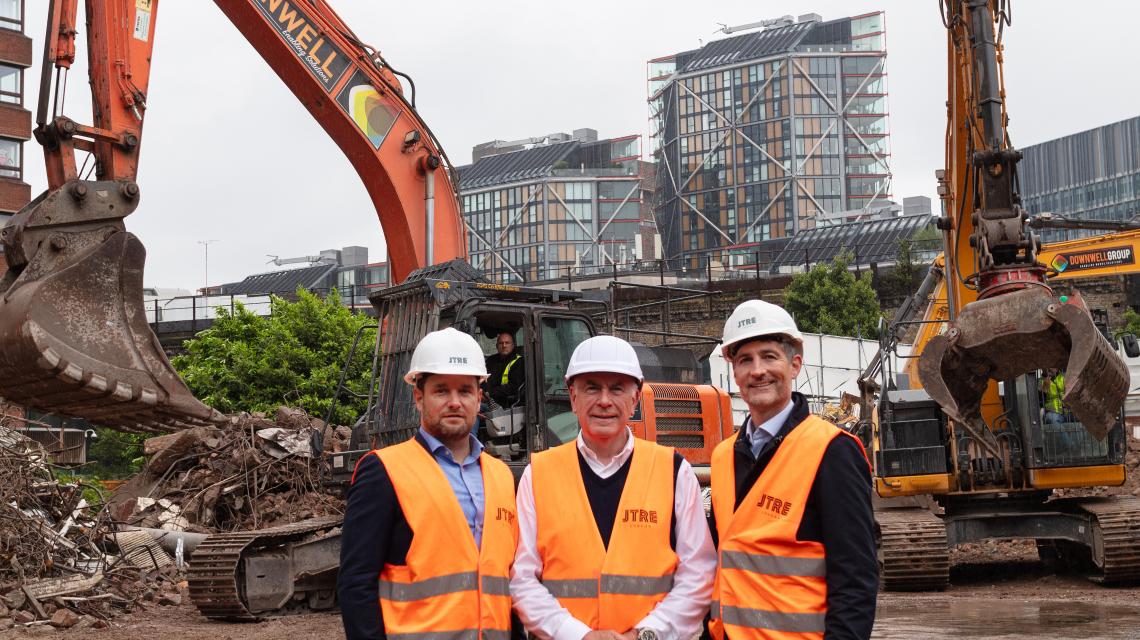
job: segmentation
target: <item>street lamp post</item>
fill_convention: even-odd
[[[198,243],[204,247],[204,269],[205,285],[203,291],[204,294],[209,295],[208,259],[208,248],[210,243],[217,242],[217,240],[199,240]]]

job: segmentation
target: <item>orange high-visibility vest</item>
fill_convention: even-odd
[[[536,511],[536,547],[542,560],[542,583],[575,618],[594,629],[609,629],[624,633],[641,621],[671,590],[678,559],[670,544],[670,527],[674,505],[673,450],[636,438],[630,467],[622,493],[608,548],[604,545],[592,512],[580,469],[576,440],[533,456],[532,479]]]
[[[420,443],[414,440],[373,451],[384,465],[413,535],[404,566],[385,564],[379,577],[379,601],[387,635],[413,640],[420,634],[430,634],[431,640],[509,640],[510,633],[509,571],[514,558],[518,534],[513,477],[506,464],[483,453],[480,458],[485,500],[482,545],[478,548],[453,490],[437,461]]]
[[[710,631],[717,640],[723,640],[726,631],[730,639],[752,638],[768,640],[822,639],[827,608],[825,549],[820,542],[796,540],[807,498],[826,449],[835,437],[855,437],[817,416],[809,416],[789,433],[739,506],[734,510],[736,491],[734,447],[740,432],[716,446],[711,460],[712,501],[719,537],[718,563],[712,603]]]

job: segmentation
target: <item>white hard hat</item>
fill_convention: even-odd
[[[479,377],[481,381],[486,379],[488,375],[482,350],[474,338],[453,328],[448,328],[429,333],[422,338],[414,350],[409,369],[403,379],[409,384],[415,384],[418,374],[435,374],[470,375]]]
[[[722,355],[729,359],[731,347],[743,341],[760,336],[775,335],[784,335],[802,345],[803,337],[790,314],[781,307],[761,300],[752,299],[742,302],[734,310],[725,323],[722,341]]]
[[[567,382],[575,376],[585,373],[604,372],[624,374],[632,377],[641,382],[644,378],[636,352],[628,342],[614,336],[602,335],[589,338],[578,345],[572,355],[565,376]]]

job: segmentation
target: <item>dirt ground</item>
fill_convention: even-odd
[[[915,637],[891,635],[890,630],[897,628],[894,612],[928,608],[946,608],[958,603],[984,603],[997,624],[1005,608],[997,603],[1006,602],[1012,607],[1023,607],[1028,603],[1068,603],[1071,607],[1084,603],[1091,607],[1115,607],[1132,611],[1140,620],[1140,586],[1124,588],[1106,588],[1091,584],[1079,575],[1054,573],[1037,559],[1036,549],[1032,542],[971,545],[954,551],[951,588],[943,592],[914,594],[879,593],[880,616],[876,624],[876,638]],[[97,638],[108,640],[155,640],[175,633],[178,640],[274,640],[291,637],[322,640],[344,638],[339,616],[336,612],[299,615],[254,624],[225,624],[205,621],[187,601],[179,606],[153,605],[112,621],[109,628],[101,630],[84,629],[58,630],[46,626],[0,631],[0,639],[21,639],[30,637]],[[935,622],[929,629],[933,633],[943,623]],[[1085,637],[1116,637],[1094,635]]]
[[[1048,630],[1054,639],[1063,637],[1098,638],[1140,638],[1140,586],[1107,588],[1092,584],[1080,575],[1056,571],[1039,560],[1034,541],[992,541],[962,545],[952,551],[951,587],[943,592],[909,594],[880,593],[875,638],[945,637],[934,631],[954,632],[954,624],[984,608],[981,617],[999,619],[1006,613],[1010,627],[1024,627],[1025,606],[1065,606],[1100,610],[1100,615],[1122,616],[1136,621],[1124,635],[1104,634],[1089,627],[1084,635],[1070,636],[1051,632],[1054,628],[1076,632],[1070,621],[1096,618],[1095,612],[1066,612],[1056,627],[1042,627],[1026,634],[988,633],[964,635],[978,637],[1029,638]],[[183,604],[168,607],[152,603],[111,621],[107,629],[75,628],[60,631],[45,624],[24,628],[0,629],[0,639],[37,637],[100,638],[107,640],[156,640],[176,631],[178,640],[274,640],[291,636],[318,640],[344,638],[338,612],[306,614],[249,624],[230,624],[211,622],[201,617],[183,592]],[[1128,480],[1125,486],[1081,492],[1085,495],[1140,495],[1140,441],[1129,437]],[[915,632],[914,620],[903,621],[907,611],[951,611],[956,620],[944,621],[931,614],[921,632]]]

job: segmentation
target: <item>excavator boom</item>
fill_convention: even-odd
[[[57,112],[64,96],[52,94],[52,73],[68,69],[75,59],[78,0],[51,0],[35,138],[44,146],[49,189],[19,212],[0,233],[10,268],[0,281],[0,397],[48,412],[84,418],[127,431],[169,431],[222,420],[222,416],[196,400],[173,370],[146,321],[142,298],[145,249],[122,221],[137,208],[141,195],[136,179],[148,98],[148,83],[160,0],[85,0],[93,123],[85,126]],[[448,161],[431,132],[416,112],[392,69],[375,50],[362,42],[323,0],[215,0],[217,4],[346,154],[373,200],[387,242],[393,278],[398,282],[417,267],[465,256],[465,233]],[[94,155],[95,180],[85,180],[77,168],[77,151]]]
[[[1047,281],[1047,268],[1038,261],[1040,242],[1027,223],[1030,215],[1021,206],[1016,169],[1022,155],[1009,144],[1001,65],[1001,28],[1009,21],[1006,0],[952,0],[945,3],[944,22],[948,29],[949,91],[946,171],[940,186],[946,213],[938,225],[947,232],[946,275],[951,290],[948,331],[930,339],[921,355],[918,368],[923,387],[945,411],[953,424],[976,437],[993,427],[982,411],[983,397],[994,392],[995,382],[1038,369],[1055,368],[1066,372],[1066,404],[1092,434],[1103,439],[1114,424],[1128,389],[1128,370],[1096,327],[1079,297],[1063,300],[1054,294]]]

